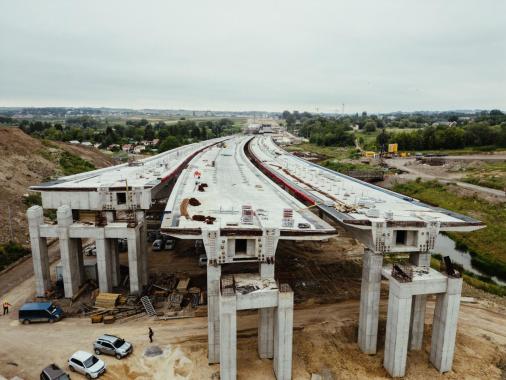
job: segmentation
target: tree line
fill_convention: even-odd
[[[485,123],[482,122],[478,123],[474,123],[463,126],[430,126],[419,130],[388,133],[383,133],[377,136],[377,146],[387,145],[390,142],[397,143],[400,150],[415,150],[460,149],[468,147],[506,147],[506,122],[498,125],[491,126]]]
[[[88,141],[94,144],[99,143],[101,148],[106,148],[112,145],[120,145],[128,143],[136,143],[144,140],[151,141],[158,139],[157,151],[163,151],[175,148],[182,145],[240,132],[240,127],[236,126],[233,120],[226,118],[215,120],[206,120],[197,122],[192,120],[180,120],[174,123],[166,123],[162,121],[152,123],[146,119],[134,120],[128,120],[123,124],[118,123],[110,125],[102,120],[86,116],[65,119],[65,125],[59,122],[35,121],[22,120],[18,126],[26,133],[35,137],[58,141]]]
[[[506,147],[506,114],[499,110],[479,111],[475,114],[450,112],[429,114],[421,113],[386,115],[369,115],[365,112],[360,114],[341,116],[332,116],[314,115],[306,113],[284,111],[281,116],[285,121],[288,130],[297,135],[306,138],[312,143],[322,146],[354,146],[356,139],[362,140],[363,133],[376,133],[375,148],[379,150],[385,149],[388,143],[397,143],[400,150],[460,149],[467,147]]]

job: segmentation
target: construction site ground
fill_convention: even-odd
[[[25,379],[38,379],[41,369],[54,361],[65,369],[68,357],[77,350],[92,350],[92,341],[102,333],[112,333],[123,337],[134,344],[134,354],[122,360],[107,356],[100,357],[107,363],[108,370],[102,379],[219,379],[219,365],[207,365],[207,318],[200,317],[159,321],[143,316],[134,320],[120,320],[111,325],[91,324],[89,318],[66,318],[58,323],[22,325],[17,322],[17,309],[34,295],[34,276],[29,276],[2,296],[13,305],[10,315],[0,317],[0,375],[10,378],[17,375]],[[325,242],[280,242],[277,252],[277,276],[283,282],[288,282],[294,287],[296,303],[294,317],[293,379],[309,379],[314,372],[323,375],[325,379],[389,378],[382,366],[388,286],[384,282],[381,302],[378,353],[370,356],[361,353],[356,345],[358,321],[362,248],[345,235]],[[502,299],[493,298],[480,291],[466,286],[463,293],[477,298],[477,303],[463,303],[461,307],[453,371],[444,375],[438,373],[429,363],[430,338],[434,301],[430,299],[426,316],[426,329],[423,351],[409,352],[406,379],[457,379],[470,378],[505,379],[506,373],[506,306]],[[257,312],[240,312],[238,319],[238,379],[274,379],[271,360],[259,359],[257,353]],[[205,268],[198,267],[198,257],[191,241],[179,241],[174,251],[149,252],[150,271],[161,273],[185,273],[191,276],[190,286],[205,286]],[[164,351],[161,356],[149,357],[144,355],[145,348],[156,345]],[[153,344],[148,343],[148,326],[155,332]]]
[[[384,160],[389,168],[394,168],[403,172],[397,179],[412,180],[419,178],[426,180],[436,180],[442,183],[452,183],[462,188],[473,191],[482,198],[492,202],[505,200],[505,191],[477,185],[463,181],[463,179],[472,174],[478,178],[495,175],[499,178],[504,177],[504,172],[500,170],[496,172],[488,172],[481,169],[486,167],[487,158],[491,162],[499,163],[504,159],[504,155],[488,155],[478,156],[474,155],[468,156],[464,156],[455,157],[451,156],[444,158],[446,162],[442,165],[429,165],[413,158],[396,158]]]

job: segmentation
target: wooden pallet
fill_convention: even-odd
[[[111,309],[115,307],[118,303],[119,298],[122,294],[110,293],[99,293],[96,298],[95,303],[95,307]]]

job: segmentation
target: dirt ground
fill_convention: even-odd
[[[333,379],[383,379],[388,377],[382,366],[386,309],[386,282],[383,287],[380,315],[379,351],[376,355],[368,356],[361,353],[356,344],[361,269],[360,246],[345,236],[339,240],[333,239],[323,243],[305,243],[281,242],[277,252],[277,275],[293,285],[297,301],[294,318],[293,379],[310,379],[311,373],[319,373]],[[207,365],[207,319],[203,317],[165,321],[154,321],[144,317],[111,325],[91,324],[88,318],[67,318],[55,324],[35,324],[26,326],[18,324],[16,309],[33,295],[34,281],[31,276],[4,296],[14,305],[12,314],[0,318],[0,374],[8,378],[17,375],[25,379],[36,379],[42,368],[53,361],[66,369],[66,359],[77,349],[91,350],[93,339],[104,332],[120,335],[134,344],[134,354],[120,361],[112,357],[102,357],[109,367],[104,379],[219,379],[219,365]],[[444,375],[439,374],[429,363],[430,335],[434,302],[429,300],[426,318],[424,350],[408,354],[407,379],[482,379],[504,379],[506,367],[506,308],[480,292],[471,295],[481,298],[477,304],[461,304],[456,352],[453,371]],[[271,360],[259,359],[256,352],[257,342],[257,312],[240,312],[238,318],[238,379],[274,379]],[[191,242],[179,242],[175,251],[149,253],[149,269],[162,272],[173,271],[175,267],[198,278],[206,273],[198,267],[196,254],[192,253]],[[146,357],[143,351],[150,345],[147,335],[148,326],[155,331],[154,344],[163,350],[162,356]],[[297,267],[298,277],[291,275]]]
[[[30,186],[41,183],[47,180],[58,172],[58,164],[51,159],[51,150],[65,150],[91,162],[98,168],[112,165],[112,159],[97,149],[71,145],[63,142],[51,142],[56,148],[45,146],[41,140],[36,139],[13,127],[0,127],[0,134],[0,243],[8,241],[11,237],[10,228],[12,228],[12,234],[15,240],[23,244],[29,241],[27,229],[26,213],[26,207],[23,203],[23,195],[27,193]],[[12,219],[12,223],[8,224],[9,216],[7,205],[9,206]]]
[[[449,159],[444,165],[434,166],[422,163],[412,158],[396,158],[385,160],[386,164],[390,167],[403,171],[403,173],[398,175],[392,176],[386,180],[386,185],[390,181],[414,180],[420,178],[427,180],[436,180],[442,183],[452,183],[462,189],[471,191],[482,199],[492,202],[504,202],[506,196],[504,191],[481,186],[461,181],[461,179],[468,175],[470,169],[479,169],[485,162],[477,160],[479,156],[463,156],[459,159]],[[379,185],[383,186],[385,183]],[[469,158],[474,157],[474,159]]]
[[[71,145],[63,142],[51,142],[56,148],[45,146],[41,141],[26,134],[18,128],[10,127],[0,127],[0,186],[1,190],[0,195],[0,243],[7,242],[11,237],[11,228],[13,239],[18,242],[24,244],[29,242],[28,233],[28,227],[26,219],[26,207],[23,203],[23,195],[27,193],[29,187],[46,181],[58,172],[58,165],[51,157],[50,152],[64,150],[88,160],[98,168],[109,166],[113,163],[111,158],[97,149]]]

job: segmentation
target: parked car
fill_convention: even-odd
[[[47,322],[52,323],[59,320],[63,317],[63,312],[61,308],[55,305],[51,302],[37,302],[33,303],[26,303],[19,309],[18,316],[19,321],[24,324],[28,324],[34,322]]]
[[[119,252],[123,252],[127,251],[128,247],[127,243],[127,239],[118,239],[118,250]]]
[[[71,371],[80,373],[84,375],[89,379],[96,379],[106,371],[106,367],[105,362],[101,360],[95,356],[87,352],[83,351],[77,351],[69,358],[68,363],[69,367]]]
[[[96,355],[105,354],[112,355],[119,359],[120,359],[130,354],[133,350],[132,344],[114,335],[104,334],[97,339],[94,343],[94,351]]]
[[[163,244],[163,240],[162,239],[158,239],[153,242],[152,247],[153,251],[160,251],[162,248]]]
[[[148,231],[147,236],[147,241],[150,242],[154,242],[156,240],[157,236],[157,232],[155,231]]]
[[[54,363],[43,369],[40,375],[40,380],[70,380],[70,376],[59,368],[56,364],[54,364]]]
[[[167,239],[164,244],[164,249],[167,250],[173,250],[175,248],[176,242],[174,239]]]

